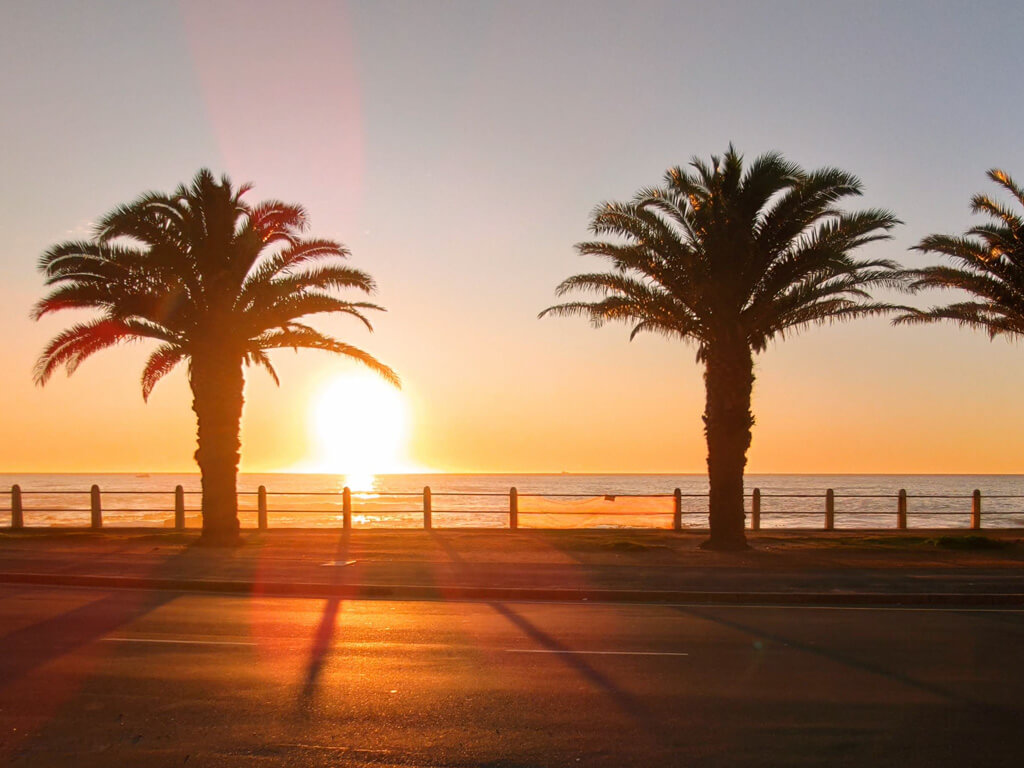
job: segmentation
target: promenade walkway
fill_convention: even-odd
[[[982,538],[944,532],[914,532],[907,535],[851,533],[758,533],[747,553],[716,553],[699,550],[702,535],[649,531],[355,531],[348,535],[327,531],[278,531],[245,533],[242,547],[224,550],[196,547],[197,533],[127,530],[123,531],[0,533],[0,583],[24,583],[138,587],[269,594],[335,595],[356,598],[588,600],[630,602],[718,601],[731,602],[949,602],[972,604],[1024,604],[1024,532],[988,533]]]

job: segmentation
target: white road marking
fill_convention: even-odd
[[[664,602],[632,603],[616,601],[589,601],[585,603],[569,600],[479,600],[449,600],[450,604],[465,603],[496,602],[535,605],[540,606],[617,607],[626,609],[645,608],[686,608],[724,610],[745,609],[786,610],[854,611],[875,612],[931,612],[954,613],[1008,613],[1015,614],[1024,613],[1024,608],[997,605],[972,607],[958,606],[866,605],[834,605],[812,604],[706,602]],[[401,600],[395,602],[420,602],[412,600]]]
[[[188,645],[231,646],[255,646],[257,643],[238,641],[196,640],[155,638],[131,637],[105,637],[100,640],[106,642],[137,643]]]
[[[803,605],[767,604],[716,604],[679,603],[675,604],[660,604],[672,607],[677,607],[719,609],[731,609],[735,608],[750,609],[788,609],[832,611],[889,612],[931,612],[954,613],[1024,613],[1024,609],[996,605],[975,607],[911,606],[892,605],[888,606],[852,605],[845,606],[837,605],[819,605],[807,604]]]
[[[638,651],[611,651],[589,650],[569,650],[547,649],[516,649],[506,648],[505,651],[511,653],[557,654],[566,655],[599,655],[622,656],[687,656],[690,654],[683,652]]]

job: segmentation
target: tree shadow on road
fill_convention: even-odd
[[[746,634],[758,640],[767,640],[773,643],[824,658],[835,663],[873,675],[885,678],[952,703],[1002,712],[1002,708],[973,698],[933,683],[916,679],[904,673],[854,658],[835,649],[811,644],[786,635],[771,631],[749,624],[715,615],[712,609],[703,609],[695,607],[672,606],[676,610],[687,615],[720,625]]]
[[[573,652],[578,649],[571,648],[543,630],[506,602],[486,601],[488,606],[557,659],[603,693],[615,706],[635,723],[639,730],[665,744],[672,744],[674,740],[661,716],[650,708],[640,699],[624,689],[608,676]],[[467,564],[442,534],[431,531],[431,536],[440,548],[444,550],[454,564],[464,568]]]
[[[66,657],[89,648],[121,628],[129,625],[176,598],[176,592],[138,589],[106,589],[97,587],[89,592],[101,592],[102,596],[0,636],[0,704],[17,722],[17,733],[0,746],[0,755],[28,739],[83,688],[104,656],[115,652],[116,644],[103,644],[103,650],[72,670],[51,672],[46,668]],[[159,562],[148,574],[132,574],[161,580],[180,576],[185,562],[195,558],[188,547]],[[15,701],[30,701],[31,707],[12,708],[5,703]],[[40,587],[36,594],[62,589],[58,586]]]
[[[139,589],[106,589],[98,586],[94,591],[107,593],[99,598],[9,633],[0,638],[0,690],[25,677],[40,667],[101,639],[120,627],[129,624],[175,598],[177,593],[166,591],[154,591]],[[156,579],[174,578],[181,575],[182,565],[192,558],[189,547],[162,560],[149,573],[132,575]],[[61,586],[45,586],[38,589],[52,591]]]
[[[317,627],[314,633],[308,661],[306,665],[302,689],[299,695],[300,710],[304,714],[310,714],[312,702],[318,687],[318,683],[332,645],[337,627],[337,621],[343,601],[340,597],[335,596],[327,599]],[[349,530],[344,530],[339,539],[335,552],[335,563],[345,563],[350,551],[351,538]],[[335,565],[331,583],[337,585],[347,581],[343,565]]]

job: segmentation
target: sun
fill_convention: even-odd
[[[408,471],[409,467],[406,456],[409,433],[409,411],[407,402],[400,390],[369,374],[355,373],[341,375],[327,382],[313,401],[310,414],[310,426],[316,442],[317,457],[313,464],[316,471],[346,476],[346,484],[356,490],[372,490],[373,475]]]

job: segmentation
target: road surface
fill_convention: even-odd
[[[2,586],[0,590],[0,764],[50,766],[428,766],[738,766],[771,765],[1017,766],[1024,761],[1024,611],[970,610],[366,601],[220,596],[136,591]]]

